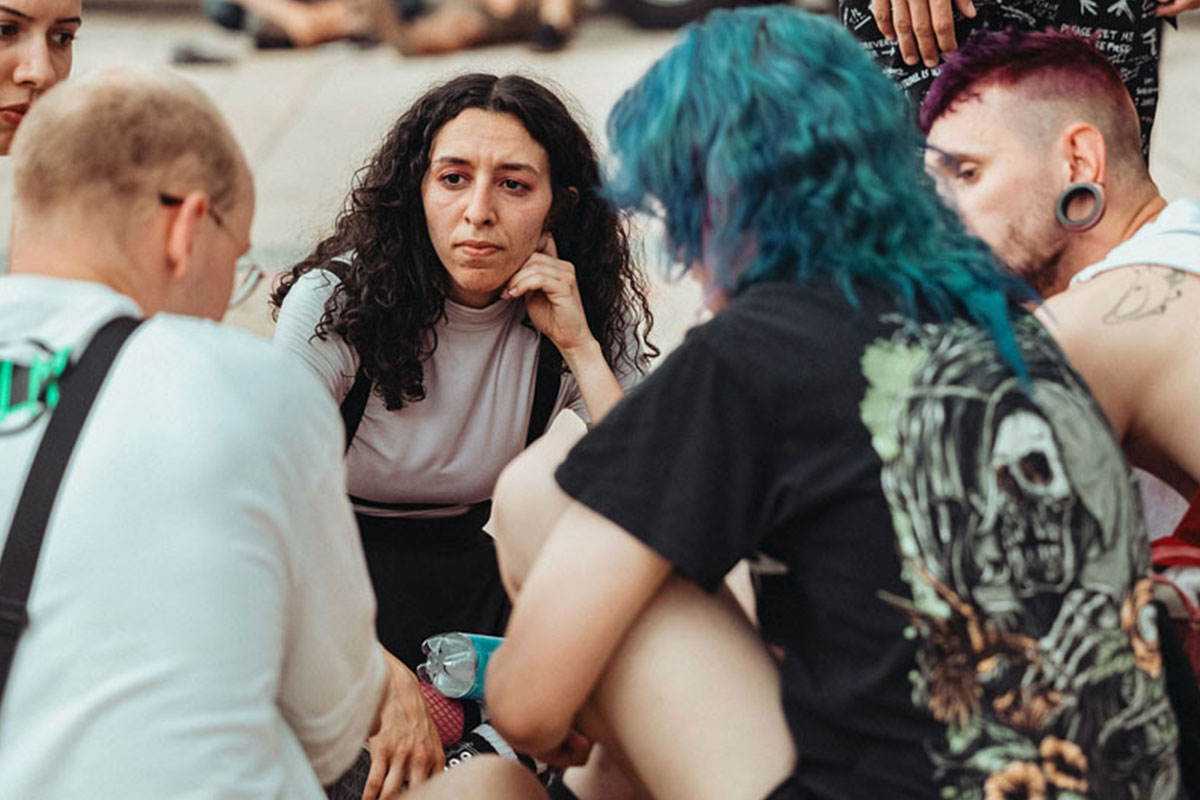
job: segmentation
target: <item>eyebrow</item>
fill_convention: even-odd
[[[535,175],[540,175],[540,171],[534,166],[530,164],[519,162],[508,162],[498,165],[500,170],[507,171],[520,171],[529,172]],[[452,156],[443,156],[436,159],[433,163],[436,165],[442,164],[472,166],[471,162],[464,158]]]
[[[931,152],[937,156],[937,160],[940,165],[957,168],[964,162],[979,162],[983,160],[981,155],[968,152],[956,151],[951,151],[931,144],[927,142],[925,146],[926,152]]]
[[[14,16],[27,21],[34,21],[34,18],[28,14],[8,6],[0,4],[0,12],[8,13]],[[56,19],[54,24],[82,24],[82,19],[77,16],[75,17],[69,17]]]

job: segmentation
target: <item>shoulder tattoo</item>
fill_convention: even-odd
[[[1117,325],[1159,315],[1165,314],[1169,305],[1183,296],[1182,285],[1186,277],[1183,270],[1172,268],[1167,271],[1157,269],[1149,270],[1140,268],[1135,270],[1135,277],[1133,282],[1101,319],[1105,325]]]

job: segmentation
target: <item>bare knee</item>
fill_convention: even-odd
[[[642,784],[631,764],[621,757],[614,745],[598,744],[594,748],[585,766],[568,769],[564,775],[564,783],[578,798],[603,798],[607,800],[652,800],[650,793]],[[606,735],[605,742],[612,742],[611,737]]]
[[[681,577],[673,577],[666,583],[624,637],[591,697],[589,712],[599,717],[604,742],[632,765],[632,772],[645,782],[648,793],[659,800],[693,800],[765,797],[795,769],[795,747],[782,709],[780,669],[740,607],[730,598],[710,595]]]
[[[414,800],[546,800],[546,795],[537,780],[528,769],[516,762],[496,756],[480,756],[449,769],[431,781],[410,792],[405,792],[405,797]]]
[[[453,6],[443,6],[432,14],[410,23],[409,50],[408,55],[438,54],[457,51],[473,46],[486,38],[488,31],[488,20],[476,10]]]
[[[492,530],[495,536],[502,577],[511,596],[518,590],[554,524],[562,514],[570,500],[554,480],[554,471],[580,436],[575,432],[556,427],[515,458],[501,473],[493,495]]]

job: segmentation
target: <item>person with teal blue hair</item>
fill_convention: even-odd
[[[918,299],[944,317],[957,306],[995,338],[1007,357],[1018,363],[1010,322],[1010,301],[1033,297],[1013,278],[996,270],[994,256],[980,240],[966,234],[957,216],[940,202],[918,158],[923,139],[907,118],[903,98],[831,22],[775,9],[765,9],[732,16],[743,24],[724,26],[720,15],[706,36],[692,33],[615,106],[609,121],[609,136],[620,167],[608,190],[619,205],[649,212],[661,207],[675,257],[684,265],[702,264],[712,272],[707,281],[711,295],[729,297],[758,282],[833,283],[857,306],[855,283],[873,284],[895,297],[905,312],[915,315]],[[723,69],[703,68],[706,63],[727,65]]]
[[[1021,305],[1031,295],[942,204],[921,166],[921,141],[898,94],[844,30],[793,8],[769,7],[716,13],[694,28],[617,104],[608,126],[617,167],[608,188],[617,203],[661,216],[671,252],[701,280],[713,315],[566,454],[552,443],[529,449],[499,478],[494,515],[502,575],[515,603],[506,638],[489,665],[487,695],[493,725],[517,748],[552,763],[579,763],[597,739],[659,800],[1066,797],[1175,798],[1179,795],[1178,730],[1166,697],[1152,603],[1148,545],[1128,467],[1096,401],[1045,330]],[[758,629],[719,593],[727,574],[744,558],[754,579]]]

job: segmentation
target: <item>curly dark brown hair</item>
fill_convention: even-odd
[[[561,258],[574,263],[585,316],[611,367],[623,363],[643,370],[658,350],[646,339],[653,324],[645,279],[632,263],[624,218],[601,196],[598,158],[585,132],[558,97],[535,81],[516,75],[499,76],[475,73],[457,77],[426,92],[400,117],[371,161],[359,171],[345,207],[337,219],[334,233],[317,244],[312,253],[285,273],[271,297],[274,315],[299,277],[312,269],[327,268],[341,278],[313,334],[323,339],[334,332],[352,346],[389,410],[425,399],[423,363],[437,347],[435,325],[443,318],[450,277],[433,250],[423,209],[421,187],[435,136],[447,122],[469,108],[508,114],[518,119],[549,156],[553,197],[548,224]],[[334,259],[353,250],[352,264]],[[631,332],[641,345],[635,349]]]

